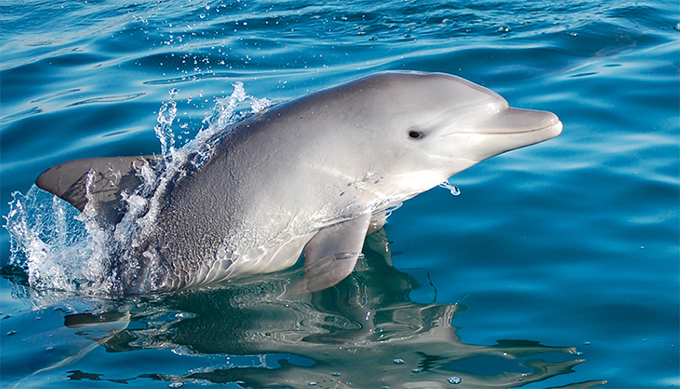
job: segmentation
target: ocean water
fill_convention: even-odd
[[[198,290],[123,298],[94,297],[67,291],[72,279],[54,280],[56,287],[29,284],[20,246],[11,246],[8,230],[1,229],[0,383],[2,387],[71,388],[89,387],[366,388],[472,388],[501,387],[550,388],[655,388],[680,386],[680,6],[674,1],[443,2],[425,1],[155,1],[28,1],[0,2],[0,210],[8,226],[15,226],[9,203],[18,199],[26,208],[25,220],[38,224],[57,215],[52,198],[31,188],[36,177],[49,167],[72,159],[162,153],[155,127],[177,107],[171,126],[178,147],[219,117],[218,103],[229,99],[239,81],[250,97],[235,106],[243,112],[267,98],[271,105],[382,70],[414,70],[455,74],[502,94],[514,107],[554,111],[564,123],[564,132],[554,140],[489,159],[449,179],[462,194],[436,188],[408,201],[392,215],[384,229],[368,238],[355,273],[332,289],[290,300],[278,297],[287,283],[301,272],[300,265],[282,272]],[[65,256],[62,263],[40,269],[54,275],[78,262]],[[39,244],[46,236],[31,236],[29,243]],[[64,207],[64,221],[77,213]]]

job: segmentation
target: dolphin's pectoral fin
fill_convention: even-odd
[[[133,157],[99,158],[71,161],[55,166],[44,172],[37,178],[36,183],[38,187],[55,195],[67,201],[82,212],[89,201],[93,201],[97,211],[97,217],[112,224],[118,223],[125,211],[125,205],[120,194],[125,191],[131,193],[142,183],[142,179],[137,176],[138,169],[147,162],[152,166],[156,166],[163,158],[159,156],[139,156]]]
[[[391,215],[392,211],[393,211],[401,207],[402,203],[400,202],[398,203],[394,203],[388,208],[372,214],[369,227],[367,232],[367,236],[383,228],[386,223],[387,218]]]
[[[386,223],[387,214],[385,213],[378,213],[380,214],[372,215],[369,225],[369,227],[366,234],[367,236],[381,229]]]
[[[286,294],[300,294],[320,291],[332,287],[348,276],[353,270],[362,249],[371,218],[370,213],[356,218],[327,227],[318,232],[306,245],[304,251],[305,255],[304,274],[303,278],[290,289]]]

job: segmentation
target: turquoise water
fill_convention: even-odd
[[[7,215],[14,190],[27,194],[38,174],[56,164],[78,158],[161,153],[154,130],[160,109],[176,88],[177,116],[173,125],[179,143],[194,136],[219,98],[231,95],[234,82],[243,82],[247,94],[276,103],[378,71],[404,69],[451,73],[479,83],[503,95],[515,107],[554,111],[564,123],[563,135],[546,143],[497,156],[451,178],[463,192],[455,198],[439,187],[406,202],[389,220],[383,231],[370,237],[355,274],[332,289],[294,300],[277,299],[287,281],[299,274],[301,268],[203,290],[124,299],[86,298],[60,291],[30,288],[23,273],[5,267],[1,287],[0,376],[3,387],[319,387],[392,388],[407,387],[646,388],[679,386],[680,108],[680,10],[676,2],[504,2],[488,1],[444,2],[170,1],[166,2],[88,1],[76,2],[5,2],[1,4],[0,92],[0,213]],[[10,261],[9,235],[2,229],[2,266]]]

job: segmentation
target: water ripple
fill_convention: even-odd
[[[83,100],[68,105],[65,107],[70,107],[84,105],[88,104],[109,103],[115,103],[129,101],[145,95],[147,93],[141,92],[137,93],[129,94],[124,95],[110,96],[94,98]]]

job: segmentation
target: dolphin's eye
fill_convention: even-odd
[[[410,129],[408,133],[409,138],[412,139],[420,139],[424,137],[424,133],[423,132],[416,129]]]

